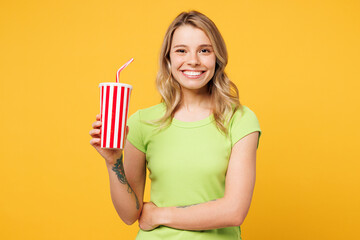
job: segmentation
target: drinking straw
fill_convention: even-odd
[[[116,82],[119,83],[120,72],[131,63],[134,59],[132,57],[131,59],[118,69],[116,77]]]

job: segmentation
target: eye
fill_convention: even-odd
[[[210,53],[211,52],[210,49],[201,49],[200,52],[203,53]]]
[[[178,49],[174,52],[183,53],[187,52],[184,50],[186,49]]]

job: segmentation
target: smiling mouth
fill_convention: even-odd
[[[183,70],[185,71],[181,71],[186,77],[194,79],[194,78],[198,78],[204,74],[206,72],[204,71],[195,71]]]

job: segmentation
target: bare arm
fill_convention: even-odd
[[[109,176],[110,188],[111,196],[113,204],[119,216],[126,224],[131,225],[139,218],[143,204],[143,197],[146,175],[145,154],[136,148],[127,140],[125,144],[124,150],[118,149],[102,149],[100,146],[100,127],[101,129],[100,115],[95,116],[98,121],[93,123],[93,129],[89,132],[92,137],[90,143],[102,156],[105,160]],[[126,137],[129,130],[131,129],[127,128]]]
[[[106,164],[108,170],[111,196],[113,204],[119,216],[126,224],[131,225],[139,218],[143,204],[143,197],[146,177],[145,154],[134,147],[128,140],[125,145],[124,153],[125,153],[124,159],[120,158],[113,164]]]
[[[256,155],[258,136],[259,132],[253,132],[240,140],[233,146],[226,176],[225,191],[224,197],[216,200],[194,205],[182,207],[157,207],[152,203],[145,203],[143,207],[143,212],[139,222],[140,227],[144,230],[150,230],[160,225],[165,225],[174,228],[189,230],[204,230],[236,226],[240,226],[243,222],[249,210],[255,183]]]

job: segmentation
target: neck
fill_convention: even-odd
[[[182,100],[179,107],[180,109],[184,109],[189,112],[194,112],[200,110],[208,109],[212,109],[211,99],[211,95],[208,92],[206,88],[201,88],[203,89],[192,90],[186,89],[182,89]]]

